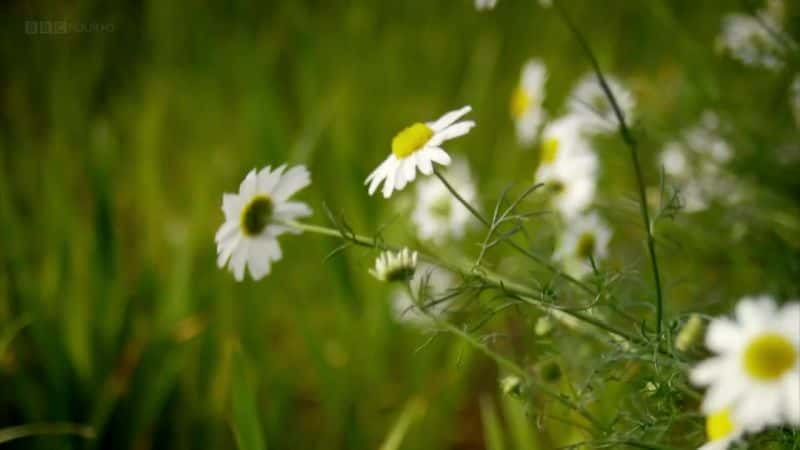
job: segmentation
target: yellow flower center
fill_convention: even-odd
[[[428,126],[422,123],[416,123],[399,132],[392,140],[392,153],[399,159],[406,158],[423,147],[435,133]]]
[[[560,144],[559,140],[556,138],[548,138],[543,141],[541,152],[541,164],[552,164],[556,159],[558,152]]]
[[[512,118],[518,119],[522,117],[530,107],[533,101],[532,96],[524,89],[520,86],[515,88],[512,94],[510,105],[510,110]]]
[[[798,356],[796,347],[785,336],[775,333],[764,333],[752,340],[745,349],[743,356],[743,364],[746,372],[755,379],[765,381],[773,381],[779,378],[795,365]]]
[[[588,258],[593,255],[596,242],[595,234],[590,232],[585,232],[580,235],[576,249],[576,253],[580,258],[584,259]]]
[[[706,430],[709,441],[715,441],[724,438],[732,433],[735,428],[730,416],[730,409],[724,408],[708,416],[706,420]]]
[[[271,198],[266,195],[262,194],[253,198],[243,209],[241,214],[240,225],[243,232],[246,236],[256,236],[260,234],[271,220],[274,209],[274,204]]]

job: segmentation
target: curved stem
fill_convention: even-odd
[[[659,268],[655,248],[655,242],[646,195],[644,178],[639,157],[637,142],[631,133],[626,122],[624,115],[601,70],[598,61],[585,38],[561,4],[559,0],[554,0],[554,5],[569,29],[578,41],[581,48],[589,60],[603,90],[611,105],[619,125],[619,132],[622,139],[629,148],[637,183],[641,213],[646,233],[647,246],[656,294],[656,332],[659,343],[662,338],[663,308],[663,298]]]

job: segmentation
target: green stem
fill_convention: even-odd
[[[553,3],[567,26],[578,41],[581,48],[589,60],[603,90],[611,105],[619,125],[619,132],[622,139],[628,147],[634,168],[638,189],[640,208],[646,232],[647,246],[656,293],[656,328],[657,338],[660,344],[662,336],[663,310],[663,297],[658,262],[655,250],[655,243],[646,195],[645,184],[638,152],[638,144],[628,128],[624,115],[601,70],[598,61],[586,40],[569,15],[558,0]]]
[[[567,309],[560,309],[537,299],[537,293],[521,284],[496,274],[484,268],[476,268],[465,265],[456,265],[443,262],[425,254],[419,254],[420,258],[457,273],[479,277],[482,281],[494,288],[502,290],[515,296],[526,303],[544,310],[556,310],[573,317],[578,320],[593,326],[635,344],[643,344],[642,340],[580,312]],[[388,248],[379,245],[376,239],[353,233],[344,234],[336,229],[293,221],[285,224],[294,228],[309,232],[347,240],[361,246],[371,248]]]
[[[76,435],[88,439],[94,439],[96,436],[94,429],[86,425],[70,423],[34,423],[4,428],[0,429],[0,445],[18,439],[35,436],[48,435]]]

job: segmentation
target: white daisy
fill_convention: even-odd
[[[489,10],[494,9],[496,5],[498,0],[475,0],[475,8],[480,11],[481,10]]]
[[[584,128],[590,132],[595,133],[616,131],[619,124],[611,103],[604,91],[598,77],[593,73],[589,73],[579,80],[569,97],[569,111],[582,119]],[[631,92],[619,81],[614,76],[604,75],[607,84],[614,96],[622,112],[627,123],[632,123],[635,105],[635,100]]]
[[[583,211],[592,203],[595,194],[598,176],[598,159],[588,142],[581,134],[581,121],[579,117],[572,115],[553,121],[545,127],[541,144],[540,164],[535,175],[536,182],[546,183],[552,195],[552,202],[565,218],[571,218]]]
[[[472,221],[472,216],[468,209],[452,195],[439,179],[429,178],[418,182],[416,192],[416,205],[411,218],[417,229],[417,234],[421,239],[430,240],[439,245],[443,244],[450,237],[458,239],[463,236],[466,228]],[[448,181],[459,194],[468,202],[472,203],[476,196],[475,184],[472,179],[468,164],[463,159],[456,159],[450,167],[447,174]]]
[[[382,193],[385,198],[389,198],[394,190],[402,190],[407,184],[415,179],[417,169],[425,175],[433,174],[433,163],[444,165],[450,165],[451,157],[440,147],[443,142],[467,134],[471,128],[475,125],[475,121],[456,121],[472,110],[470,106],[466,106],[460,109],[446,113],[436,121],[423,123],[418,122],[399,132],[392,141],[392,153],[365,180],[365,184],[369,184],[368,192],[371,196],[383,181]]]
[[[545,96],[545,85],[548,76],[545,64],[536,58],[527,62],[523,68],[518,85],[512,94],[510,108],[511,115],[514,120],[519,143],[525,146],[530,145],[534,140],[545,117],[545,112],[542,106]]]
[[[727,450],[730,445],[740,439],[744,434],[742,429],[738,427],[732,419],[728,408],[724,408],[706,417],[706,430],[708,442],[699,448],[699,450]]]
[[[591,266],[590,257],[597,261],[606,258],[612,233],[607,224],[594,212],[576,217],[568,222],[565,230],[554,253],[554,259],[561,262],[566,272],[575,277],[579,278],[591,272]]]
[[[368,271],[376,278],[381,281],[391,282],[396,281],[404,281],[410,279],[413,275],[416,269],[418,260],[418,255],[416,251],[412,251],[407,248],[404,248],[397,252],[388,250],[382,252],[376,259],[374,268]]]
[[[800,427],[800,302],[792,301],[778,309],[773,299],[767,296],[742,299],[736,307],[736,321],[726,318],[718,318],[711,321],[706,336],[706,346],[716,355],[702,362],[692,369],[690,377],[694,384],[708,387],[702,406],[703,412],[709,414],[725,408],[730,408],[731,419],[746,431],[757,431],[766,426],[788,425]]]
[[[246,266],[254,280],[258,280],[270,273],[272,262],[282,259],[282,253],[277,238],[282,234],[289,232],[297,234],[302,231],[291,227],[288,222],[311,215],[312,211],[305,203],[288,200],[293,194],[310,184],[310,175],[305,166],[295,166],[288,169],[285,164],[273,170],[268,166],[258,172],[254,169],[250,171],[240,185],[238,194],[223,194],[222,209],[225,215],[225,221],[215,235],[218,256],[217,263],[221,269],[230,261],[229,268],[237,281],[243,281]]]
[[[722,29],[716,43],[718,49],[728,53],[735,59],[747,66],[762,67],[771,70],[780,70],[784,65],[779,47],[769,29],[780,32],[780,17],[776,17],[774,10],[758,11],[759,18],[744,14],[734,13],[726,15],[722,22]]]
[[[722,200],[729,204],[739,200],[743,194],[739,185],[725,169],[725,165],[733,156],[733,151],[730,145],[720,134],[723,125],[714,112],[706,111],[698,124],[681,133],[680,138],[665,144],[659,159],[667,177],[679,185],[683,209],[687,212],[695,212],[707,209],[712,200]]]
[[[408,290],[398,288],[391,294],[392,309],[397,320],[403,323],[418,326],[428,326],[432,324],[429,315],[437,317],[443,316],[451,305],[451,301],[442,299],[455,284],[456,279],[453,273],[434,265],[421,263],[410,281],[410,290],[424,302],[425,312],[420,311],[420,307],[409,294]]]

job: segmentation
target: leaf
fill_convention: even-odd
[[[266,450],[266,444],[259,418],[259,414],[255,399],[255,390],[246,375],[246,362],[245,355],[239,351],[234,354],[233,375],[231,390],[232,399],[233,429],[238,449],[243,450]]]
[[[0,445],[18,439],[29,437],[47,435],[76,435],[88,439],[94,439],[96,436],[95,430],[89,426],[72,423],[40,423],[36,424],[30,424],[8,427],[0,429]]]
[[[505,446],[501,422],[494,404],[491,399],[487,397],[482,397],[480,403],[481,416],[484,433],[484,438],[487,450],[504,450]]]
[[[380,450],[398,450],[411,425],[425,414],[426,404],[422,398],[414,397],[407,402],[403,411],[395,422],[392,428],[380,448]]]

